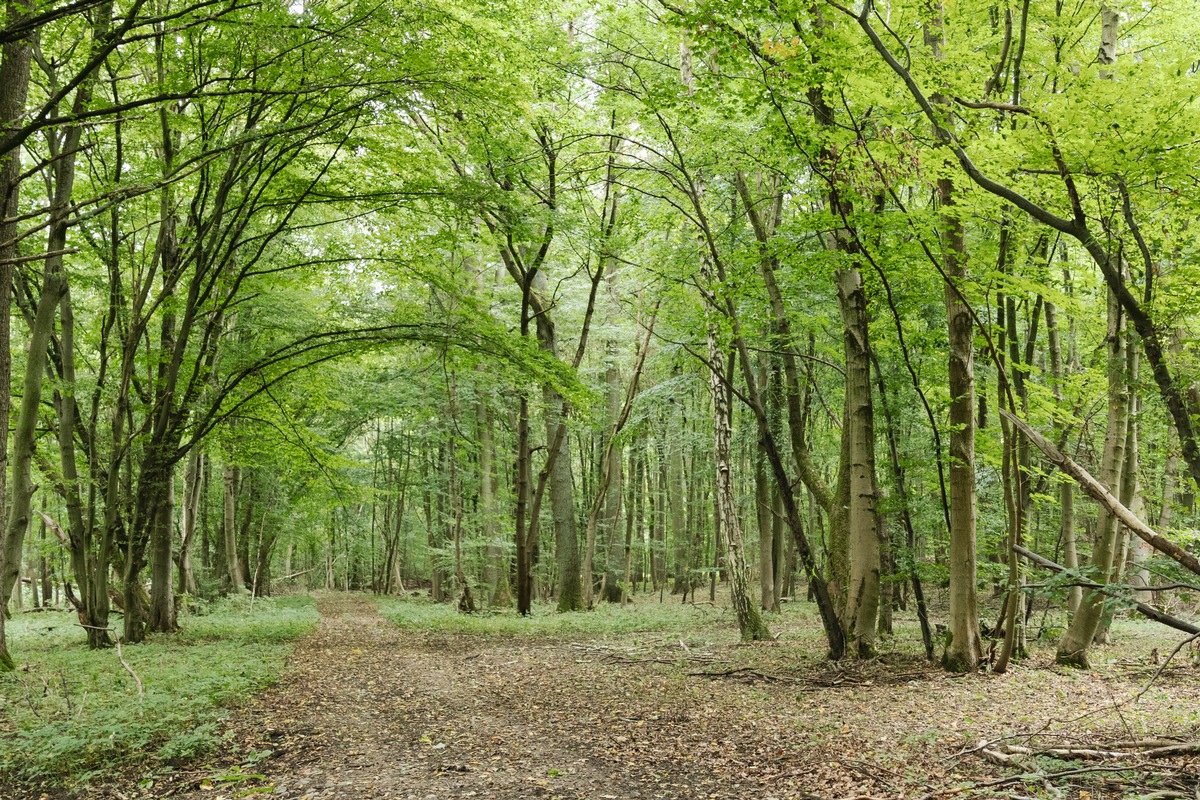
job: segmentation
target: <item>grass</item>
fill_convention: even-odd
[[[669,597],[662,603],[650,598],[639,598],[637,602],[623,606],[600,602],[594,611],[558,613],[553,603],[535,603],[531,616],[523,617],[511,609],[487,610],[473,614],[460,614],[453,604],[434,604],[426,598],[380,598],[379,612],[391,622],[410,632],[471,635],[486,637],[562,640],[620,637],[641,633],[652,633],[686,636],[707,635],[725,639],[731,629],[736,636],[736,624],[728,611],[706,605],[683,605],[678,598]]]
[[[292,649],[291,641],[312,629],[318,619],[314,603],[308,596],[256,600],[252,612],[246,599],[236,598],[202,606],[180,619],[181,633],[151,636],[144,644],[122,648],[123,656],[142,683],[143,695],[139,697],[136,681],[122,665],[115,650],[87,651],[73,613],[56,612],[22,615],[8,624],[10,646],[18,661],[18,671],[0,675],[0,783],[55,785],[84,783],[135,766],[147,771],[166,768],[209,752],[220,742],[220,721],[226,710],[274,681]]]

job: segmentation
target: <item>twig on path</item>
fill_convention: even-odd
[[[697,653],[688,649],[685,656],[660,657],[662,656],[643,655],[648,651],[627,649],[598,645],[593,645],[582,643],[570,643],[570,647],[609,662],[624,664],[655,663],[670,665],[674,665],[682,661],[689,661],[701,663],[714,663],[720,661],[717,657],[707,653]]]
[[[935,800],[935,798],[971,793],[981,789],[997,788],[1024,783],[1042,782],[1054,779],[1084,774],[1097,773],[1129,772],[1134,771],[1136,767],[1125,765],[1119,766],[1100,766],[1079,768],[1052,773],[1028,772],[1019,775],[958,787],[935,790],[919,797],[917,800]]]
[[[807,682],[802,679],[765,673],[749,667],[741,667],[722,671],[708,671],[688,672],[688,676],[706,677],[711,679],[722,678],[743,678],[751,680],[758,680],[769,683],[785,683],[802,684]]]
[[[841,763],[853,769],[864,777],[879,784],[888,789],[895,794],[899,794],[899,789],[892,783],[877,774],[875,770],[880,769],[888,772],[893,775],[897,774],[878,765],[859,760],[839,759]]]

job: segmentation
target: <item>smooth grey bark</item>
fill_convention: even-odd
[[[244,567],[239,557],[237,537],[236,510],[236,503],[239,484],[239,468],[231,464],[225,464],[223,468],[223,495],[222,540],[225,558],[223,579],[228,592],[239,594],[246,592],[246,583]]]
[[[543,388],[544,415],[547,440],[552,446],[557,437],[558,448],[549,476],[549,491],[555,541],[558,591],[558,611],[583,610],[583,598],[580,556],[574,505],[574,481],[569,452],[568,436],[557,436],[564,406],[564,400],[553,387],[547,384]]]
[[[975,421],[974,322],[961,289],[967,278],[964,235],[962,225],[955,211],[955,186],[949,175],[937,179],[935,190],[941,216],[943,247],[944,292],[949,343],[948,379],[950,399],[949,425],[950,493],[949,600],[948,641],[943,657],[943,665],[950,671],[963,672],[975,670],[984,656],[979,628],[976,580],[976,542],[977,500],[975,480]],[[930,6],[934,16],[923,35],[935,61],[942,61],[944,8],[941,0],[937,0]],[[949,142],[949,136],[935,124],[935,137],[942,146]],[[935,94],[934,102],[945,107],[947,100]]]
[[[492,606],[506,605],[511,601],[508,574],[503,557],[503,547],[500,538],[500,522],[496,468],[495,427],[493,414],[484,393],[479,391],[476,403],[477,437],[478,441],[479,495],[480,510],[485,549],[484,581],[488,604]]]
[[[667,489],[669,479],[663,429],[666,420],[660,416],[659,421],[659,429],[655,436],[656,469],[653,496],[653,510],[651,570],[654,592],[663,592],[667,582],[667,564],[666,553],[667,533]]]
[[[771,487],[767,473],[766,456],[760,450],[755,453],[754,462],[755,500],[756,519],[759,537],[759,560],[760,608],[765,611],[774,611],[775,596],[773,548],[774,538],[774,507]]]
[[[1129,387],[1125,380],[1126,360],[1126,336],[1123,312],[1111,290],[1108,294],[1108,333],[1106,344],[1108,351],[1108,409],[1105,441],[1101,464],[1100,482],[1120,492],[1121,473],[1124,462],[1129,412]],[[1098,592],[1084,593],[1078,610],[1058,645],[1055,659],[1061,664],[1085,668],[1089,666],[1088,653],[1103,613],[1106,598]],[[1101,507],[1091,562],[1098,575],[1107,576],[1111,573],[1118,544],[1118,520],[1111,510]]]
[[[674,581],[672,593],[683,595],[684,600],[691,589],[693,577],[691,573],[690,554],[690,529],[688,522],[686,501],[688,485],[684,468],[683,454],[685,438],[682,434],[686,431],[686,420],[683,404],[671,398],[667,407],[678,412],[671,414],[670,425],[675,434],[667,444],[667,501],[671,539],[674,544]]]
[[[633,510],[623,503],[624,471],[623,445],[615,442],[616,436],[612,430],[620,413],[622,397],[620,371],[617,364],[617,342],[611,339],[605,344],[606,367],[604,380],[609,429],[604,432],[601,447],[606,454],[615,447],[609,459],[607,483],[602,476],[600,484],[606,489],[604,507],[598,536],[589,536],[589,551],[584,554],[585,607],[592,608],[593,602],[590,585],[593,580],[591,560],[598,544],[597,539],[603,541],[605,553],[600,597],[607,602],[621,602],[621,591],[617,585],[620,573],[618,569],[622,562],[623,538],[620,534],[622,511],[628,516]]]
[[[203,456],[200,447],[195,447],[189,455],[184,472],[183,506],[180,523],[180,542],[178,559],[179,575],[179,588],[182,593],[195,596],[198,590],[192,556],[192,552],[196,537],[199,506],[202,502],[201,485],[203,474],[202,460]],[[289,574],[291,569],[285,569],[285,574]]]
[[[1074,510],[1075,484],[1069,480],[1063,480],[1059,486],[1060,523],[1059,534],[1062,543],[1064,564],[1068,569],[1077,570],[1079,565],[1076,540],[1076,523]],[[1065,401],[1063,389],[1065,374],[1062,352],[1062,346],[1056,304],[1047,300],[1044,304],[1044,313],[1046,321],[1050,369],[1051,387],[1056,401],[1061,407]],[[1082,594],[1082,587],[1071,587],[1068,596],[1068,607],[1069,617],[1075,616]],[[1056,439],[1061,442],[1065,426],[1056,422]]]
[[[853,269],[842,269],[835,275],[842,318],[846,361],[845,416],[843,440],[846,444],[848,476],[847,485],[849,502],[846,517],[849,570],[843,623],[849,645],[864,659],[873,655],[880,598],[881,557],[876,502],[877,493],[874,448],[873,412],[868,339],[866,298],[860,272]]]
[[[1138,448],[1138,431],[1140,408],[1140,399],[1131,388],[1128,403],[1128,417],[1126,429],[1126,439],[1119,491],[1119,501],[1140,518],[1144,515],[1144,504],[1141,500],[1140,484],[1138,474],[1139,467]],[[1107,584],[1120,584],[1124,582],[1131,538],[1127,528],[1118,522],[1116,529],[1116,538],[1113,548],[1112,566],[1107,577]],[[1139,356],[1137,348],[1127,343],[1126,352],[1126,381],[1130,388],[1138,384]],[[1095,644],[1107,644],[1113,616],[1112,604],[1105,604],[1101,619],[1093,638]]]

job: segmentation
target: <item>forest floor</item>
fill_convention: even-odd
[[[1130,625],[1119,632],[1126,645],[1090,672],[1060,669],[1040,650],[1004,675],[950,675],[899,649],[867,663],[831,664],[822,660],[811,620],[798,611],[775,618],[776,642],[743,646],[735,642],[728,615],[717,608],[675,606],[669,622],[600,635],[556,624],[553,614],[527,636],[510,632],[524,621],[498,615],[465,620],[451,608],[418,601],[383,604],[358,593],[319,596],[320,626],[299,642],[280,684],[229,716],[226,751],[202,768],[87,789],[78,798],[186,797],[219,800],[264,795],[293,799],[610,798],[775,798],[1064,797],[1191,797],[1200,790],[1200,756],[1169,759],[1067,760],[1047,755],[1018,756],[1008,768],[981,759],[980,741],[1031,747],[1111,746],[1121,740],[1200,739],[1200,671],[1183,652],[1160,675],[1155,672],[1178,638],[1158,627]]]

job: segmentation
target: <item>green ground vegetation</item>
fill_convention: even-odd
[[[86,650],[73,613],[56,611],[19,615],[10,623],[9,633],[20,645],[21,661],[16,671],[0,675],[0,788],[8,781],[30,784],[41,781],[79,784],[134,767],[149,775],[195,759],[214,749],[222,737],[220,722],[228,709],[274,682],[292,649],[292,641],[312,629],[318,617],[312,597],[257,598],[251,608],[248,598],[232,598],[212,603],[193,602],[180,620],[182,632],[172,635],[157,635],[140,645],[96,652]]]

